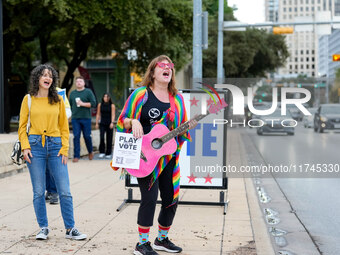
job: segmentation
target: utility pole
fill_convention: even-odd
[[[200,87],[198,81],[200,81],[201,83],[202,77],[202,0],[194,0],[193,3],[193,75],[192,88],[198,88]]]
[[[219,4],[218,23],[218,43],[217,62],[217,82],[218,84],[222,84],[224,81],[223,62],[223,36],[224,16],[224,0],[219,0]]]
[[[3,11],[2,0],[0,0],[0,133],[4,133],[4,123],[5,119],[4,108],[4,81],[3,74],[4,76],[3,67],[3,19]]]

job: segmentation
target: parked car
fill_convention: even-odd
[[[317,108],[307,108],[307,110],[312,114],[310,115],[306,115],[304,116],[302,122],[303,120],[303,124],[305,128],[313,128],[314,126],[314,115],[317,110]]]
[[[321,105],[320,105],[315,114],[314,121],[314,131],[317,132],[321,133],[326,129],[331,130],[335,129],[339,129],[340,131],[340,104],[323,104]]]
[[[258,117],[258,119],[262,120],[263,126],[257,128],[257,135],[261,135],[265,133],[285,133],[289,135],[294,135],[295,127],[294,127],[296,123],[292,119],[291,113],[288,110],[286,115],[285,116],[281,115],[281,111],[282,110],[278,109],[277,110],[272,113],[272,114],[265,116]]]

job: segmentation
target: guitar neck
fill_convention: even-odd
[[[186,131],[189,127],[189,121],[187,121],[175,129],[171,131],[167,134],[160,138],[164,143],[168,141],[182,133]],[[191,119],[192,120],[194,119],[198,121],[202,119],[208,115],[209,114],[200,114]]]

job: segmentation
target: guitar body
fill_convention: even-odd
[[[142,147],[142,152],[147,160],[140,158],[140,164],[139,169],[126,169],[129,174],[136,177],[140,178],[145,177],[152,173],[158,162],[161,157],[165,155],[171,155],[176,151],[177,147],[177,141],[173,138],[166,142],[162,144],[158,149],[153,146],[153,141],[169,133],[169,129],[163,124],[156,124],[148,134],[143,136]]]

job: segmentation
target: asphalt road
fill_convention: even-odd
[[[256,129],[249,129],[248,132],[251,139],[267,164],[278,165],[292,165],[303,172],[296,175],[292,174],[289,178],[276,178],[278,183],[294,209],[301,221],[309,232],[322,254],[340,254],[340,218],[338,217],[340,210],[340,174],[334,174],[338,169],[340,162],[340,133],[332,131],[325,131],[325,133],[316,133],[311,129],[305,129],[300,121],[296,128],[294,136],[288,136],[284,134],[278,135],[268,135],[260,136],[256,134]],[[333,173],[329,173],[332,167],[335,168]],[[295,176],[299,176],[299,178],[291,178]],[[300,176],[309,177],[304,179]],[[327,164],[325,165],[316,165],[318,164]]]

